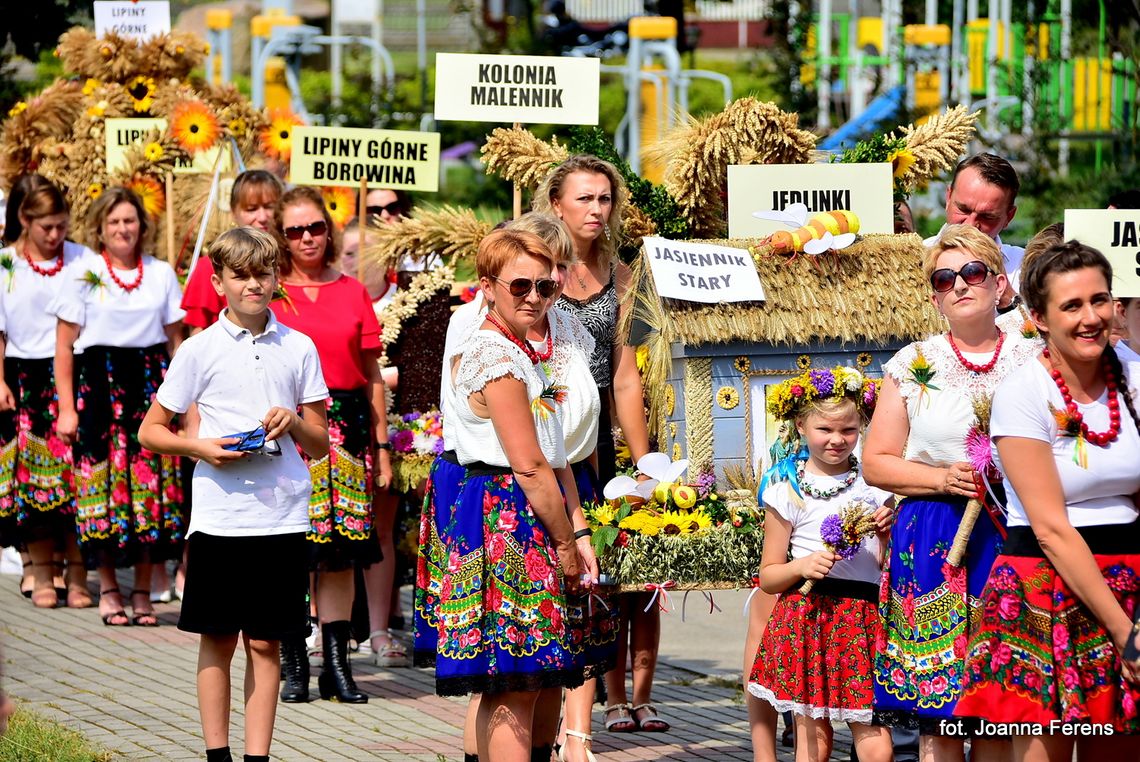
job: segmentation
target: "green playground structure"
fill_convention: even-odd
[[[849,0],[845,12],[836,12],[832,0],[811,3],[810,24],[798,80],[800,87],[816,91],[818,130],[830,131],[836,118],[844,122],[844,140],[865,135],[877,125],[859,123],[873,98],[905,86],[904,107],[913,114],[930,113],[960,102],[982,112],[981,138],[995,144],[1010,134],[1035,135],[1056,139],[1060,168],[1067,168],[1070,140],[1093,141],[1098,170],[1102,160],[1102,145],[1136,124],[1137,74],[1133,61],[1108,50],[1106,5],[1100,0],[1095,50],[1074,50],[1072,0],[1047,0],[1039,14],[1031,0],[1025,14],[1033,23],[1012,22],[1012,0],[993,0],[980,16],[978,0],[954,0],[951,23],[938,23],[936,0],[927,0],[925,24],[902,25],[901,0],[882,0],[880,16],[859,15],[859,0]],[[882,109],[872,110],[881,122]]]

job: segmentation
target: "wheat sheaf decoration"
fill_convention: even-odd
[[[797,114],[785,112],[773,104],[752,98],[742,98],[727,105],[723,111],[700,119],[690,117],[687,124],[674,130],[643,153],[648,160],[660,162],[665,166],[664,187],[677,201],[690,223],[694,238],[722,237],[726,230],[725,199],[728,166],[743,163],[807,163],[813,161],[817,137],[812,133],[799,127]]]
[[[495,128],[488,137],[481,151],[487,174],[495,174],[523,188],[534,188],[559,164],[569,157],[569,151],[554,138],[548,143],[538,138],[525,127]]]
[[[481,240],[494,228],[489,222],[479,219],[472,210],[445,206],[438,208],[417,208],[409,216],[387,225],[370,225],[365,233],[366,241],[361,254],[370,264],[386,268],[395,267],[407,256],[419,262],[434,254],[450,260],[475,256]]]
[[[971,112],[963,105],[959,105],[943,113],[932,116],[919,126],[910,125],[899,129],[906,141],[906,150],[913,156],[913,163],[897,178],[897,183],[908,190],[912,190],[925,184],[938,174],[951,169],[966,151],[975,134],[976,112]]]

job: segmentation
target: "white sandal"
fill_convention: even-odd
[[[573,736],[578,738],[582,741],[586,755],[587,762],[598,762],[590,747],[592,739],[592,735],[569,729],[564,729],[565,736]],[[559,762],[565,762],[566,749],[568,744],[564,742],[558,751],[558,758]]]
[[[406,667],[408,662],[406,650],[395,638],[390,630],[383,629],[374,631],[369,634],[369,644],[374,638],[387,637],[389,641],[387,645],[382,645],[377,649],[373,649],[372,660],[374,665],[380,667]]]
[[[637,731],[637,721],[633,718],[628,702],[607,706],[604,710],[604,716],[606,717],[605,728],[607,732],[630,733]],[[616,725],[628,723],[631,727],[627,730],[613,730]],[[610,720],[609,716],[611,712],[616,713],[616,717]]]

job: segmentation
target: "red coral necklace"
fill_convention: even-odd
[[[1049,371],[1061,394],[1070,418],[1079,423],[1082,437],[1090,443],[1103,447],[1116,440],[1121,430],[1121,420],[1118,395],[1118,385],[1116,376],[1107,360],[1102,360],[1108,394],[1107,405],[1109,409],[1110,425],[1109,430],[1102,432],[1090,431],[1064,380],[1060,370],[1054,367]],[[1043,351],[1044,358],[1051,362],[1050,351],[1046,347]]]
[[[488,312],[486,317],[505,337],[522,350],[534,365],[550,360],[553,354],[552,331],[548,328],[545,349],[541,352],[536,351],[526,342],[522,341],[505,326],[494,317],[492,313]]]
[[[120,287],[123,291],[128,293],[140,287],[143,279],[143,260],[141,254],[138,258],[137,273],[136,279],[133,283],[127,284],[117,276],[111,262],[108,252],[104,249],[102,252],[102,256],[111,279],[114,283]]]
[[[948,333],[948,339],[950,346],[958,360],[966,369],[976,373],[987,373],[993,370],[999,357],[1005,338],[1005,333],[999,330],[996,346],[992,357],[987,363],[980,365],[967,360],[956,344],[953,337],[952,332]]]
[[[23,248],[23,255],[30,268],[39,275],[46,277],[53,277],[63,269],[64,259],[62,248],[59,254],[55,258],[55,264],[49,267],[40,267],[31,257],[28,252],[26,242]]]

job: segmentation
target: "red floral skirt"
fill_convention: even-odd
[[[822,579],[804,596],[796,587],[780,595],[767,626],[753,668],[748,687],[751,694],[768,702],[779,711],[835,721],[871,723],[873,696],[872,671],[875,645],[881,628],[876,606],[877,590],[876,584],[844,580]]]
[[[984,612],[980,626],[972,639],[966,665],[966,685],[955,714],[1001,723],[1013,722],[1040,723],[1047,733],[1051,722],[1071,724],[1111,724],[1117,733],[1140,733],[1140,687],[1123,681],[1119,657],[1108,633],[1088,608],[1077,599],[1041,551],[1028,527],[1011,528],[1005,554],[998,556],[983,594]],[[1107,583],[1129,617],[1134,616],[1140,594],[1140,521],[1129,525],[1081,528]]]

